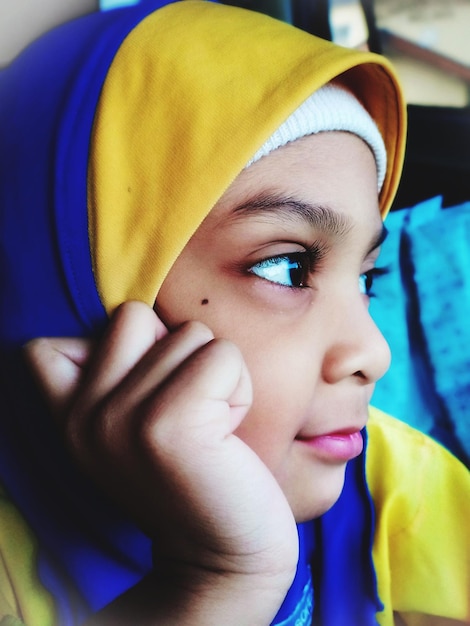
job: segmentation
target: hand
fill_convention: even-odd
[[[231,342],[214,338],[210,330],[200,323],[189,322],[169,334],[151,308],[133,301],[118,308],[102,341],[95,347],[89,342],[59,339],[37,339],[27,346],[28,357],[42,387],[58,415],[72,453],[88,474],[113,497],[155,543],[156,561],[164,564],[165,574],[172,573],[177,584],[187,589],[197,582],[198,596],[205,597],[200,588],[244,589],[243,594],[254,591],[260,600],[264,590],[277,601],[269,610],[274,615],[292,579],[297,559],[297,537],[294,519],[286,500],[275,479],[256,454],[233,433],[249,411],[252,399],[250,378],[241,353]],[[218,601],[223,602],[224,593],[218,593]]]

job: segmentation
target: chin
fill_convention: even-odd
[[[330,471],[328,476],[324,476],[322,480],[316,477],[308,482],[299,481],[299,485],[303,485],[302,489],[296,489],[295,497],[290,498],[288,497],[294,517],[297,523],[305,522],[319,517],[331,509],[340,497],[344,484],[345,465],[333,473]]]

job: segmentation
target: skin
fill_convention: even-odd
[[[210,623],[266,625],[273,619],[293,579],[298,556],[296,522],[319,516],[336,501],[343,485],[346,458],[358,453],[334,433],[361,429],[367,421],[367,407],[375,382],[389,366],[389,349],[368,314],[369,296],[364,292],[377,256],[383,228],[378,208],[375,163],[369,148],[358,137],[345,133],[327,133],[301,139],[272,153],[242,172],[206,218],[173,266],[156,299],[155,312],[141,303],[129,302],[118,309],[98,347],[79,340],[40,339],[26,348],[31,364],[54,411],[72,455],[97,484],[120,505],[155,542],[156,562],[164,562],[164,579],[155,572],[91,620],[89,624],[205,624]],[[317,444],[333,433],[334,448]],[[286,267],[286,255],[294,266],[292,275]]]

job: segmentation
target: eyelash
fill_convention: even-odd
[[[373,298],[377,296],[372,290],[375,280],[376,279],[389,273],[389,269],[386,267],[375,267],[361,274],[359,278],[359,286],[360,292],[367,296],[369,298]],[[361,280],[363,276],[365,280],[363,289],[361,289]]]
[[[306,280],[309,274],[318,269],[318,265],[323,255],[322,248],[316,245],[308,250],[300,252],[291,253],[270,257],[259,262],[251,266],[248,271],[264,280],[289,289],[297,290],[307,288]],[[375,293],[371,290],[376,279],[388,273],[388,268],[383,268],[375,267],[359,275],[359,291],[370,298],[376,297]],[[279,274],[288,272],[290,283],[298,282],[298,284],[287,284],[287,281],[279,279]],[[300,276],[293,275],[293,271],[299,273]],[[271,275],[270,277],[262,274],[266,272]],[[262,270],[257,272],[255,268]],[[286,263],[283,268],[282,262]]]

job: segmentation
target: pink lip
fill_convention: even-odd
[[[297,441],[311,448],[320,457],[327,461],[334,462],[346,462],[360,455],[363,449],[363,440],[360,430],[347,430],[345,431],[339,431],[311,437],[297,437]]]

